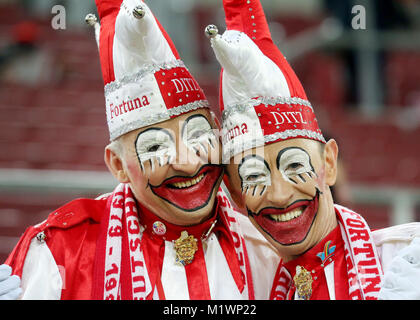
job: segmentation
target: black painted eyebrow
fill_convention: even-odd
[[[307,151],[302,148],[298,147],[287,147],[283,149],[278,153],[276,160],[276,165],[278,170],[280,170],[280,161],[281,157],[284,153],[285,152],[291,149],[298,149],[302,151],[307,154],[309,159],[309,163],[311,167],[311,168],[313,172],[314,170],[313,166],[311,162],[311,158]]]
[[[140,155],[138,154],[137,145],[138,140],[140,136],[146,132],[151,131],[162,131],[169,136],[173,143],[174,141],[174,139],[171,133],[167,129],[158,127],[151,127],[139,133],[134,143],[134,147],[136,152],[137,157],[140,161]]]
[[[171,133],[167,129],[158,127],[151,127],[153,128],[149,128],[139,133],[135,141],[135,145],[137,145],[137,142],[140,136],[146,132],[151,131],[162,131],[170,137],[173,142],[174,140],[174,139]]]
[[[256,155],[250,154],[252,155],[248,155],[243,158],[238,166],[238,175],[240,178],[242,183],[242,178],[239,172],[241,167],[245,161],[246,161],[250,158],[256,158],[264,162],[264,164],[270,173],[271,175],[271,171],[270,168],[268,164],[264,158],[258,155]]]
[[[184,135],[184,131],[189,121],[194,118],[201,117],[205,119],[210,126],[211,127],[212,127],[209,121],[206,116],[205,116],[201,114],[196,114],[189,116],[185,121],[182,128],[181,133],[181,137],[185,136]]]

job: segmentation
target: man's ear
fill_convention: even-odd
[[[337,176],[337,168],[338,150],[338,146],[335,140],[334,139],[330,139],[326,144],[324,148],[324,153],[325,175],[325,181],[327,185],[332,186],[335,184]]]
[[[118,181],[122,183],[128,183],[129,179],[124,169],[123,161],[119,155],[108,146],[105,148],[104,159],[106,164],[109,170]]]

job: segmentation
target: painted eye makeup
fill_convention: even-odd
[[[256,155],[250,155],[243,158],[238,168],[239,176],[241,180],[242,192],[246,194],[251,193],[253,196],[258,195],[260,196],[263,195],[269,185],[271,185],[271,173],[269,169],[268,165],[265,160],[261,157]]]
[[[289,147],[291,148],[286,148],[279,152],[277,159],[277,166],[282,175],[286,180],[296,184],[299,182],[305,182],[309,179],[315,178],[316,174],[311,163],[309,154],[304,150],[300,148],[294,147]]]
[[[152,173],[155,169],[156,164],[160,166],[168,164],[174,160],[176,156],[176,146],[172,136],[168,131],[162,128],[150,128],[138,134],[135,144],[137,154],[140,164],[142,170],[144,171],[144,167],[145,163],[149,162],[152,171]]]
[[[182,129],[182,138],[185,145],[196,152],[205,155],[207,155],[209,151],[209,147],[214,149],[217,144],[217,139],[209,122],[205,116],[199,115],[194,115],[187,118]]]

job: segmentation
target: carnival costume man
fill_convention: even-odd
[[[38,225],[28,228],[6,262],[17,276],[21,277],[22,298],[32,299],[268,299],[269,290],[279,258],[254,228],[244,220],[245,227],[239,224],[242,215],[234,211],[221,187],[223,169],[220,163],[220,144],[214,131],[215,125],[203,91],[180,59],[177,51],[169,37],[147,6],[141,0],[96,0],[101,25],[90,15],[87,22],[95,26],[105,87],[106,111],[111,143],[105,150],[105,160],[109,169],[120,183],[112,193],[95,199],[78,199],[63,206],[50,215],[47,220]],[[267,260],[274,264],[273,275],[267,274],[265,264]]]
[[[376,299],[381,289],[382,298],[419,298],[420,237],[420,223],[414,223],[397,226],[372,232],[363,217],[350,209],[334,204],[329,187],[336,183],[338,147],[334,139],[325,142],[312,107],[300,82],[285,58],[273,43],[262,7],[258,0],[223,0],[227,30],[220,36],[216,26],[210,25],[205,29],[217,59],[222,66],[220,96],[220,101],[223,117],[223,151],[224,163],[228,163],[229,189],[235,202],[240,206],[246,207],[250,220],[277,249],[282,259],[277,271],[271,294],[271,299]]]

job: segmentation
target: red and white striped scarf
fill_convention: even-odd
[[[115,300],[119,299],[130,300],[144,300],[153,297],[162,299],[159,289],[161,285],[158,280],[150,279],[141,243],[143,235],[144,228],[139,222],[139,214],[136,201],[128,184],[119,184],[108,200],[108,212],[104,215],[101,225],[101,233],[97,246],[97,252],[95,260],[95,269],[93,295],[93,299],[106,299]],[[219,241],[224,253],[236,253],[237,264],[228,263],[240,292],[246,291],[251,300],[254,296],[251,275],[245,244],[239,225],[235,217],[236,213],[230,204],[228,199],[220,187],[217,195],[219,224],[217,229],[223,231],[231,241]],[[234,265],[238,266],[235,271]]]
[[[349,297],[354,300],[361,299],[377,299],[381,283],[383,276],[383,272],[370,229],[365,220],[358,214],[340,205],[335,205],[335,210],[345,247],[345,253],[349,286]],[[275,277],[271,294],[271,299],[278,300],[287,300],[292,299],[292,279],[286,268],[280,264]]]

